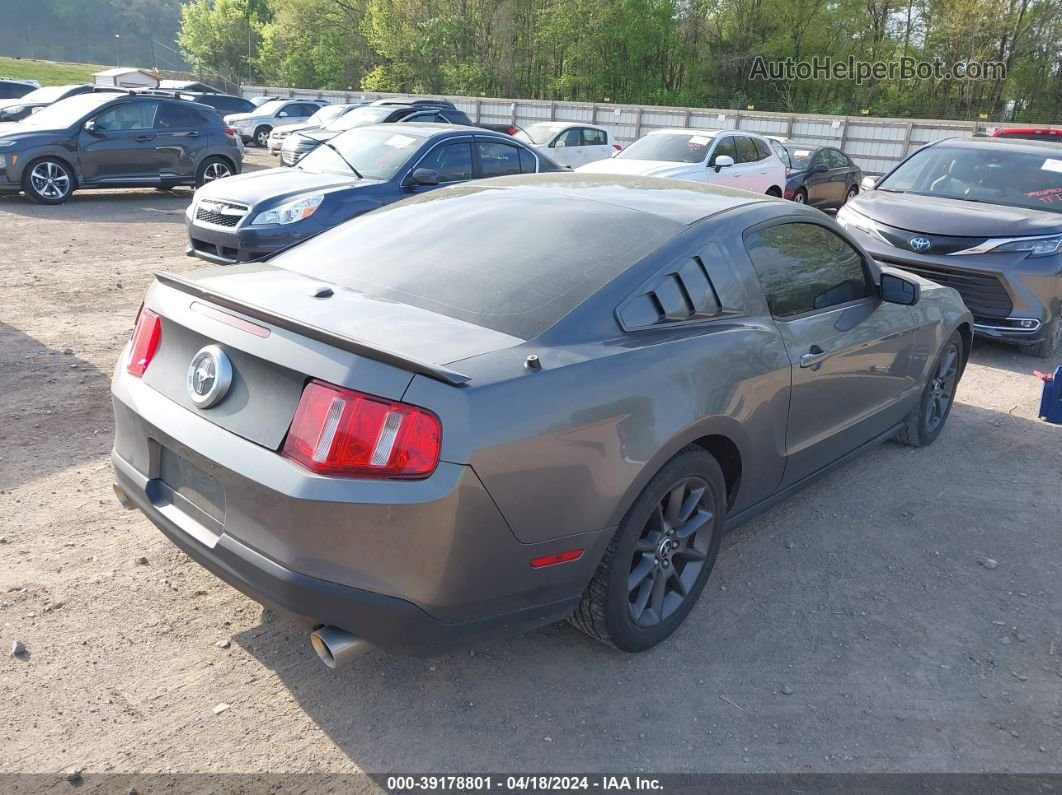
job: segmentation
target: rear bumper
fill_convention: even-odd
[[[428,480],[412,482],[356,481],[315,476],[266,449],[222,429],[197,412],[178,405],[120,368],[112,384],[116,431],[112,457],[117,486],[170,540],[218,577],[260,603],[317,624],[335,625],[381,648],[409,653],[444,651],[493,636],[516,633],[563,618],[575,608],[613,532],[605,530],[533,544],[519,543],[470,467],[444,463]],[[199,479],[186,480],[184,489],[164,480],[163,457],[176,455],[199,470]],[[202,488],[203,478],[215,484],[220,510],[205,516],[186,495]],[[530,559],[578,547],[586,549],[579,561],[533,570]]]
[[[436,619],[409,601],[300,574],[226,535],[221,536],[212,549],[194,539],[157,509],[152,498],[152,485],[117,454],[112,454],[116,483],[130,500],[182,551],[217,577],[263,606],[304,620],[315,625],[331,625],[346,629],[379,648],[394,652],[423,655],[441,653],[494,637],[515,634],[566,618],[579,603],[579,595],[555,602],[467,621],[445,622]]]

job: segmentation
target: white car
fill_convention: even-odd
[[[732,130],[697,130],[681,128],[655,130],[644,136],[610,159],[591,163],[576,169],[581,173],[627,174],[664,177],[728,186],[781,197],[786,180],[785,167],[764,136],[751,132]]]
[[[356,104],[340,104],[336,105],[328,105],[321,108],[308,119],[302,122],[279,125],[273,128],[269,135],[267,143],[269,153],[274,156],[279,156],[284,141],[291,133],[306,131],[319,128],[342,115],[348,110],[359,105]]]
[[[304,122],[329,102],[321,100],[292,99],[288,100],[273,100],[263,104],[251,112],[226,115],[223,120],[235,130],[245,143],[253,141],[258,146],[265,147],[273,127],[283,124]]]
[[[605,128],[594,125],[568,122],[546,122],[532,125],[515,133],[514,137],[544,153],[557,163],[574,168],[593,162],[613,157],[622,147],[615,143],[610,131]]]

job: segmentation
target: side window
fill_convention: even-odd
[[[862,299],[873,294],[873,285],[864,266],[861,255],[838,235],[819,225],[807,223],[784,223],[766,228],[747,236],[745,244],[764,291],[772,316],[786,318]]]
[[[577,147],[582,145],[580,132],[579,128],[572,128],[559,135],[553,145],[555,148],[570,147]]]
[[[718,141],[711,157],[709,161],[709,165],[715,165],[716,159],[720,156],[724,155],[732,157],[735,163],[740,162],[737,153],[734,136],[726,136],[718,140]]]
[[[851,164],[847,157],[841,152],[838,150],[832,149],[828,151],[829,163],[832,168],[848,168]]]
[[[536,173],[537,169],[537,162],[535,156],[529,151],[525,149],[519,149],[519,154],[521,173]]]
[[[480,162],[481,174],[482,178],[519,174],[521,170],[518,147],[498,142],[491,142],[479,141],[477,145]]]
[[[753,140],[745,136],[736,136],[739,157],[738,162],[744,163],[755,162],[760,159],[757,149]]]
[[[771,151],[766,141],[758,138],[756,139],[751,139],[756,147],[760,160],[771,157]]]
[[[625,329],[632,330],[707,318],[719,314],[724,310],[701,257],[692,257],[677,262],[650,281],[646,288],[626,301],[619,310],[620,319]]]
[[[153,128],[158,102],[126,102],[101,113],[95,120],[97,130],[107,131],[144,130]]]
[[[471,144],[463,142],[442,145],[429,152],[417,167],[434,170],[438,173],[440,183],[464,181],[471,179],[472,173],[472,161]]]
[[[604,131],[590,128],[583,128],[582,132],[584,145],[602,146],[607,145],[607,136]]]
[[[819,150],[816,154],[810,166],[812,169],[821,165],[825,165],[829,166],[827,150]]]
[[[202,122],[198,114],[186,107],[165,103],[160,105],[156,118],[155,125],[157,129],[187,129],[199,126]]]

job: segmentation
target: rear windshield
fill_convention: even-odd
[[[1033,153],[1011,149],[1005,145],[987,143],[979,147],[938,145],[917,152],[876,186],[880,190],[934,196],[971,202],[1006,205],[1062,213],[1062,148],[1056,152],[1046,146],[1041,152]]]
[[[398,203],[350,221],[273,258],[270,264],[328,281],[377,299],[401,302],[524,339],[536,337],[618,275],[686,227],[656,216],[594,202],[550,194],[536,200],[533,190],[486,190],[460,185]]]

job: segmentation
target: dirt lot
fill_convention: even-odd
[[[187,560],[137,512],[121,512],[111,493],[109,377],[152,272],[194,268],[183,252],[182,215],[190,193],[128,192],[82,193],[64,207],[42,209],[19,198],[0,198],[4,256],[0,269],[0,718],[0,770],[7,771],[413,771],[524,770],[547,771],[1062,771],[1062,430],[1035,420],[1040,384],[1028,373],[1041,364],[1000,345],[978,344],[946,432],[934,447],[916,451],[889,443],[729,536],[705,595],[678,636],[644,656],[620,656],[564,625],[431,661],[370,654],[339,673],[319,664],[302,632],[267,613]],[[16,638],[28,648],[20,658],[7,655]]]

